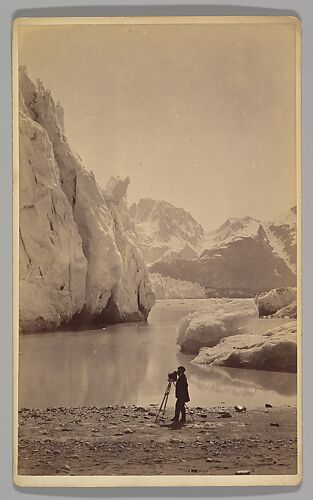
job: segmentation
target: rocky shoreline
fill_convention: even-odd
[[[191,408],[193,419],[188,415],[186,426],[171,425],[172,408],[167,409],[165,420],[155,424],[158,405],[150,405],[146,407],[121,405],[101,407],[58,408],[34,409],[23,408],[19,410],[18,461],[18,472],[22,475],[176,475],[297,474],[297,408],[286,406],[273,409],[269,403],[258,409],[226,408],[222,406],[207,408]]]

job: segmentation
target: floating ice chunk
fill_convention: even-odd
[[[279,310],[287,306],[293,302],[297,299],[297,292],[296,288],[292,287],[287,287],[283,288],[279,288],[273,289],[268,292],[265,292],[256,296],[254,300],[258,308],[260,316],[268,316],[274,314]]]
[[[225,338],[218,344],[211,348],[206,347],[201,349],[197,357],[191,362],[194,364],[201,364],[215,366],[223,366],[235,368],[241,368],[282,372],[296,372],[297,364],[297,343],[296,334],[297,322],[292,321],[268,331],[261,335],[249,334],[250,333]]]
[[[255,304],[252,299],[231,299],[223,301],[211,299],[208,303],[207,307],[189,314],[181,319],[177,331],[178,335],[177,342],[185,352],[198,353],[201,347],[211,347],[219,343],[221,339],[233,335],[241,334],[245,332],[249,322],[258,317],[258,311]]]

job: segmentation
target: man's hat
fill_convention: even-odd
[[[186,371],[186,368],[184,366],[180,366],[176,369],[179,370],[180,370],[180,369],[184,371]]]

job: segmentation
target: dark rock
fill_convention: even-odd
[[[281,426],[278,424],[280,423],[270,423],[270,426],[277,427]]]
[[[219,414],[219,418],[229,418],[233,416],[229,413],[230,412],[225,411],[219,411],[218,414]]]
[[[268,403],[266,403],[265,406],[265,408],[272,408],[272,405]]]

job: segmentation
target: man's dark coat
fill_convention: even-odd
[[[190,401],[188,390],[188,383],[185,374],[183,374],[178,377],[178,379],[176,383],[176,388],[175,395],[177,399],[180,399],[186,402]]]

